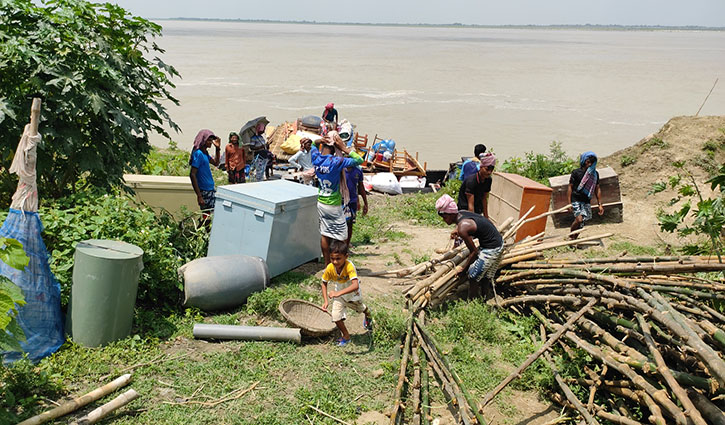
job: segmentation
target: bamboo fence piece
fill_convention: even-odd
[[[654,340],[650,332],[650,327],[642,315],[638,313],[635,315],[642,330],[648,348],[657,366],[657,372],[663,377],[675,396],[677,397],[684,408],[684,413],[693,421],[695,425],[707,425],[697,409],[689,398],[686,392],[677,382],[669,370],[661,354],[657,348]]]
[[[124,406],[139,397],[139,395],[134,389],[130,389],[111,401],[95,409],[77,421],[77,425],[87,425],[96,423],[117,409]]]
[[[545,352],[588,311],[598,300],[592,299],[574,315],[541,346],[537,351],[533,353],[522,363],[520,367],[510,374],[488,394],[484,398],[480,404],[478,409],[480,413],[495,397],[502,390],[511,382],[522,375],[520,374]]]
[[[131,374],[125,374],[111,382],[88,393],[63,404],[51,410],[32,417],[17,425],[35,425],[44,423],[53,419],[59,418],[103,397],[120,388],[128,384],[131,380]]]
[[[599,425],[598,421],[592,417],[560,375],[549,353],[545,350],[543,353],[545,359],[557,383],[564,393],[567,399],[582,416],[588,425]],[[542,342],[546,340],[546,334],[543,323],[541,324],[541,340]]]
[[[410,350],[413,324],[413,315],[412,312],[406,323],[406,335],[403,350],[401,354],[401,360],[398,381],[395,389],[394,398],[394,404],[390,418],[390,425],[395,425],[399,422],[398,415],[401,411],[402,403],[401,399],[403,387],[405,381],[405,377]]]
[[[476,404],[464,385],[462,381],[450,364],[435,340],[420,322],[416,321],[416,327],[424,341],[430,345],[433,353],[441,362],[459,388],[461,394],[470,408],[476,419],[476,424],[485,425],[486,423],[480,412],[475,409]]]

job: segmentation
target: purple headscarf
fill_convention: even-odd
[[[209,138],[215,136],[211,130],[207,129],[201,129],[197,134],[195,138],[191,154],[189,160],[189,164],[191,164],[192,160],[193,153],[198,149],[206,151],[206,143]]]

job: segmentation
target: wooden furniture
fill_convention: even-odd
[[[533,206],[534,210],[528,216],[533,217],[545,213],[549,210],[552,189],[535,181],[516,174],[496,172],[492,176],[492,185],[488,200],[488,210],[491,221],[497,225],[503,223],[507,218],[512,217],[517,220]],[[520,228],[514,237],[516,242],[528,236],[534,236],[544,231],[546,226],[546,218],[544,217],[538,220],[527,223]]]
[[[621,194],[617,173],[610,167],[598,169],[600,180],[599,184],[602,194],[602,201],[604,205],[604,215],[599,216],[593,207],[593,219],[587,223],[593,224],[606,222],[610,223],[614,222],[618,223],[623,221],[623,206],[621,200]],[[549,182],[553,190],[552,199],[552,211],[568,205],[570,201],[567,196],[570,175],[563,175],[550,178]],[[571,226],[573,219],[573,214],[568,211],[552,216],[555,227],[559,228]],[[594,194],[591,200],[591,206],[599,205],[599,201]]]

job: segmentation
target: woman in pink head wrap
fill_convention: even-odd
[[[334,103],[330,102],[325,106],[325,110],[323,111],[322,116],[323,120],[330,123],[334,123],[336,129],[337,128],[338,114],[337,110],[334,107]]]
[[[485,289],[487,298],[495,296],[494,278],[503,254],[503,238],[491,221],[479,214],[469,211],[459,211],[452,197],[446,194],[438,199],[435,206],[438,213],[447,224],[456,224],[456,230],[452,233],[452,237],[460,237],[469,249],[470,255],[463,265],[457,268],[457,273],[463,273],[468,267],[469,287],[469,297],[480,297],[480,282],[485,279],[486,284]],[[478,240],[479,246],[474,245],[474,238]]]
[[[197,201],[200,207],[204,211],[213,210],[215,202],[215,187],[213,178],[211,173],[210,164],[219,165],[220,149],[220,139],[216,137],[212,131],[207,129],[201,129],[195,137],[193,149],[190,156],[189,163],[191,167],[190,174],[190,179],[194,190],[197,196]],[[216,147],[215,156],[211,157],[207,150],[213,145]]]

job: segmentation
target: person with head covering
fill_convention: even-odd
[[[604,212],[601,199],[601,191],[599,183],[599,174],[596,169],[597,157],[594,152],[588,151],[580,154],[580,167],[572,171],[567,191],[567,197],[570,201],[572,206],[570,210],[574,212],[574,220],[571,226],[571,231],[573,232],[581,228],[584,222],[591,220],[592,216],[591,203],[592,195],[596,195],[599,204],[597,213],[601,216]],[[571,235],[571,239],[576,239],[579,234]]]
[[[480,167],[476,173],[467,177],[462,184],[459,192],[457,205],[459,210],[465,210],[485,215],[483,216],[489,219],[488,210],[488,198],[491,188],[492,180],[491,176],[494,170],[496,162],[496,157],[491,152],[482,154],[479,158]]]
[[[245,175],[246,159],[246,154],[244,148],[239,145],[239,135],[235,132],[231,132],[229,135],[229,142],[225,149],[225,164],[228,175],[228,180],[230,184],[245,183],[246,179]]]
[[[486,146],[482,144],[477,144],[474,148],[474,157],[463,162],[460,175],[458,180],[464,181],[468,177],[472,175],[477,172],[480,168],[480,160],[483,155],[485,155],[486,150]]]
[[[210,164],[219,165],[220,147],[220,139],[214,135],[213,131],[206,129],[201,129],[195,137],[193,148],[190,155],[189,164],[191,166],[190,175],[192,186],[197,196],[197,201],[202,211],[206,211],[213,210],[215,203],[215,183],[211,171]],[[213,145],[215,146],[215,156],[213,159],[207,150]]]
[[[435,207],[440,217],[449,225],[455,224],[457,229],[451,234],[452,238],[460,237],[466,245],[470,252],[468,259],[457,269],[458,273],[462,273],[467,267],[469,280],[469,297],[480,297],[480,281],[486,279],[485,294],[488,299],[495,295],[494,278],[503,254],[503,238],[491,221],[480,215],[470,211],[460,211],[453,198],[446,194],[437,199]],[[479,245],[477,249],[474,243],[473,238],[478,239]]]
[[[343,195],[341,189],[347,190],[342,173],[345,168],[360,165],[363,161],[359,155],[344,144],[337,133],[333,131],[317,141],[318,146],[313,146],[311,150],[312,161],[318,181],[318,210],[320,222],[321,248],[326,265],[330,263],[330,252],[329,248],[331,240],[338,240],[346,242],[348,238],[348,229],[343,208]],[[335,154],[338,150],[342,154],[349,155],[349,159]]]
[[[334,107],[334,103],[330,102],[325,106],[325,110],[323,111],[322,116],[323,120],[329,123],[334,123],[335,128],[337,128],[338,116],[338,112]]]
[[[261,181],[271,176],[271,167],[274,161],[274,155],[268,150],[269,145],[264,135],[266,127],[265,122],[259,122],[255,129],[255,133],[250,139],[250,146],[251,154],[254,158],[250,169],[250,178],[254,181]]]

